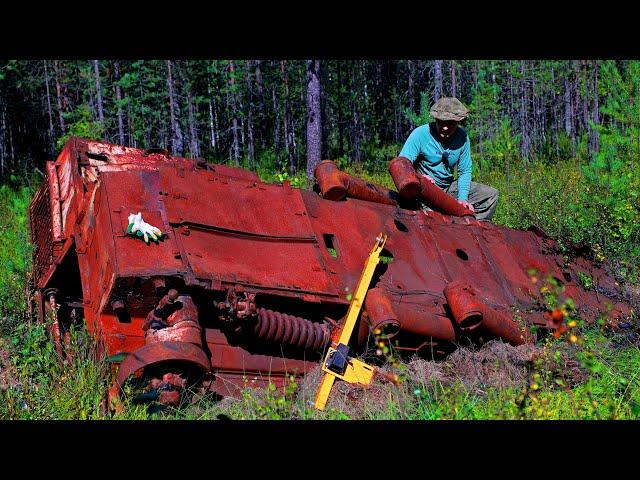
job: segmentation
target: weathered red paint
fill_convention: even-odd
[[[100,334],[107,354],[128,353],[118,375],[119,382],[146,365],[178,359],[215,373],[211,388],[241,384],[248,378],[284,382],[288,374],[300,375],[315,366],[346,313],[365,260],[379,231],[389,236],[383,253],[391,262],[379,265],[365,300],[363,321],[353,344],[363,343],[367,336],[367,325],[386,326],[400,350],[423,352],[444,350],[473,332],[458,316],[456,304],[443,293],[452,282],[465,281],[478,297],[482,338],[496,336],[512,343],[520,342],[511,313],[516,311],[526,324],[549,328],[543,315],[543,297],[526,272],[531,266],[563,283],[585,320],[592,321],[612,302],[614,316],[630,314],[616,283],[599,267],[581,258],[566,264],[555,242],[539,231],[519,231],[476,220],[465,212],[449,211],[455,215],[405,208],[399,193],[340,172],[332,161],[321,162],[316,172],[323,198],[312,192],[261,182],[255,174],[236,168],[171,156],[165,152],[141,150],[74,138],[66,144],[57,160],[48,164],[48,177],[29,209],[34,250],[34,270],[39,293],[55,286],[62,312],[82,311],[89,330]],[[147,244],[126,232],[129,213],[137,213],[166,234],[160,242]],[[419,198],[436,210],[457,201],[434,187],[441,200],[429,193],[431,185],[420,179]],[[581,289],[577,272],[587,272],[598,286],[598,293]],[[167,314],[167,328],[145,330],[152,315]],[[395,182],[413,195],[417,190],[415,177]],[[397,161],[391,171],[394,181],[410,171]],[[170,289],[181,308],[164,312]],[[70,319],[62,315],[60,321],[63,331]]]

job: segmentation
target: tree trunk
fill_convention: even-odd
[[[44,66],[45,80],[47,103],[48,116],[49,124],[49,138],[51,151],[54,152],[55,150],[55,143],[53,121],[53,117],[51,103],[51,98],[49,84],[49,78],[47,66],[47,60],[43,61]]]
[[[184,151],[183,137],[179,121],[179,110],[174,91],[174,86],[172,70],[172,61],[168,60],[166,61],[167,69],[167,81],[169,97],[170,114],[170,118],[172,134],[172,147],[173,153],[182,156]]]
[[[276,169],[280,172],[283,168],[282,162],[280,154],[280,122],[278,116],[279,111],[277,107],[275,85],[272,88],[272,103],[274,115],[274,152],[276,163]]]
[[[320,97],[321,93],[320,76],[320,60],[307,60],[307,177],[312,181],[314,169],[321,160],[322,125]]]
[[[342,61],[338,60],[337,65],[337,89],[339,93],[337,100],[337,109],[338,143],[338,157],[344,157],[344,126],[342,106],[343,106],[342,95],[343,91],[342,82]]]
[[[257,167],[256,165],[254,141],[253,118],[253,92],[250,67],[253,62],[247,60],[246,65],[246,75],[247,99],[247,129],[248,151],[252,169],[255,171]]]
[[[104,117],[103,100],[102,96],[100,79],[99,68],[99,60],[93,60],[93,64],[95,79],[97,101],[98,119],[104,127]]]
[[[63,101],[63,97],[62,88],[60,81],[60,73],[57,60],[53,62],[55,78],[57,99],[57,104],[61,134],[63,136],[66,132],[65,123],[63,113],[63,105],[67,101]]]
[[[6,129],[5,114],[5,110],[3,98],[1,91],[0,92],[0,178],[4,178],[5,158],[5,133]]]
[[[149,130],[146,127],[146,118],[144,110],[144,93],[143,88],[142,77],[139,77],[138,87],[139,89],[139,97],[140,117],[142,137],[142,142],[148,147],[151,143],[151,138],[149,134]],[[137,139],[134,133],[134,141],[137,146]],[[162,130],[165,122],[163,120],[161,130]]]
[[[595,155],[600,150],[599,134],[597,127],[599,124],[599,106],[598,83],[598,60],[592,60],[593,70],[593,98],[592,117],[591,119],[594,126],[592,127],[591,145],[592,160]]]
[[[215,151],[216,147],[216,141],[214,125],[214,120],[212,100],[212,94],[211,83],[210,78],[207,85],[208,95],[209,118],[210,136],[210,144]]]
[[[408,95],[408,99],[409,109],[412,114],[416,114],[415,107],[415,87],[414,83],[415,67],[415,62],[410,60],[407,62],[408,72],[408,89],[407,93]],[[412,129],[416,127],[411,120],[409,120],[410,128]]]
[[[130,101],[127,105],[127,127],[129,142],[128,140],[128,145],[131,146],[135,147],[134,139],[132,133],[132,129],[131,108],[131,103]]]
[[[451,84],[450,93],[452,97],[457,97],[457,93],[456,72],[456,63],[454,60],[450,61],[450,78]]]
[[[217,102],[214,101],[213,105],[214,121],[216,152],[218,152],[220,147],[220,130],[218,118],[218,113]]]
[[[288,64],[287,60],[282,60],[280,63],[281,67],[281,71],[284,88],[284,107],[283,124],[285,140],[285,145],[287,156],[290,177],[295,174],[295,160],[293,152],[293,135],[292,126],[290,122],[289,88],[288,83]]]
[[[551,68],[552,101],[552,113],[554,124],[554,136],[556,151],[556,157],[560,157],[559,144],[559,136],[560,124],[558,110],[558,104],[556,90],[555,74],[555,70],[553,66]]]
[[[587,134],[587,147],[589,160],[591,160],[592,148],[591,142],[592,140],[592,128],[590,123],[591,113],[589,106],[590,86],[591,82],[590,75],[589,75],[587,62],[583,60],[581,71],[582,83],[583,89],[581,89],[582,99],[582,121]]]
[[[443,60],[435,60],[433,65],[434,73],[434,99],[433,97],[434,102],[441,98],[443,95],[443,85],[442,70],[442,66]]]
[[[357,64],[351,66],[350,91],[351,92],[350,99],[350,105],[352,117],[352,126],[350,134],[351,141],[350,142],[352,159],[359,164],[361,161],[361,139],[360,134],[361,130],[360,125],[360,114],[357,99],[353,96],[358,84],[356,74],[357,76]],[[365,91],[364,100],[366,103],[366,84],[364,85]]]
[[[513,74],[512,63],[513,62],[509,61],[508,66],[508,75],[509,91],[508,114],[508,119],[513,119],[515,115],[513,111],[514,105],[514,97]]]
[[[190,140],[190,153],[192,157],[200,157],[199,145],[199,141],[197,131],[196,121],[191,91],[191,87],[188,86],[187,98],[188,110],[188,117]]]
[[[527,112],[528,104],[528,96],[527,81],[525,73],[525,61],[522,61],[520,67],[521,79],[520,77],[521,87],[520,123],[522,136],[521,149],[521,154],[526,164],[529,157],[530,151],[530,135],[529,126],[527,122],[528,118]]]
[[[233,136],[232,155],[236,166],[240,166],[240,150],[238,132],[238,121],[236,97],[235,86],[235,63],[232,59],[229,63],[229,80],[230,102],[232,117],[232,132]]]
[[[577,137],[578,133],[580,133],[581,119],[579,110],[581,105],[580,98],[580,90],[579,86],[580,80],[580,69],[578,60],[574,60],[573,65],[574,75],[573,90],[574,88],[573,95],[574,100],[572,106],[572,118],[575,131],[574,132],[574,137]]]
[[[117,109],[118,134],[118,138],[121,145],[125,144],[124,130],[122,108],[122,96],[120,84],[120,73],[119,62],[115,60],[114,64],[115,82],[115,89]]]
[[[570,137],[572,144],[572,150],[575,146],[575,136],[573,126],[573,117],[571,97],[572,88],[570,79],[565,75],[564,82],[564,126],[566,134]]]

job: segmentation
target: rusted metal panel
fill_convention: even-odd
[[[315,366],[315,362],[311,363],[300,358],[288,358],[281,355],[277,356],[251,352],[239,345],[230,345],[227,336],[218,329],[206,329],[206,341],[211,352],[211,365],[215,372],[242,372],[248,376],[263,373],[275,376],[280,376],[288,374],[297,375],[309,370]]]
[[[63,233],[61,212],[60,203],[60,191],[56,169],[54,162],[47,162],[47,177],[49,184],[49,190],[50,208],[52,220],[52,230],[53,240],[57,241],[61,240]]]
[[[206,176],[198,175],[202,172],[187,172],[184,178],[177,177],[169,168],[161,173],[160,185],[169,222],[178,233],[176,237],[187,257],[187,262],[196,277],[214,279],[222,282],[242,284],[305,293],[335,296],[336,292],[327,276],[326,267],[299,191],[294,189],[284,192],[283,188],[210,173]],[[305,268],[289,268],[292,264]]]
[[[126,174],[115,172],[102,172],[100,189],[105,197],[106,205],[109,210],[109,220],[111,232],[100,242],[109,242],[113,244],[118,276],[123,277],[162,275],[173,275],[185,268],[179,256],[174,253],[178,250],[174,232],[169,226],[162,197],[159,193],[160,189],[158,171],[131,171]],[[129,213],[143,212],[145,221],[161,229],[168,236],[157,244],[147,244],[133,237],[123,234],[127,230]]]
[[[202,175],[203,171],[187,172],[184,177],[178,177],[174,169],[164,168],[160,173],[160,189],[164,194],[164,201],[171,224],[185,223],[203,226],[231,232],[302,241],[313,240],[313,234],[308,221],[304,204],[301,200],[299,190],[293,188],[286,191],[281,187],[260,182],[253,182],[218,174],[210,174]]]

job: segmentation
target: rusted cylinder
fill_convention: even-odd
[[[451,282],[445,287],[444,294],[455,321],[460,328],[464,330],[475,330],[482,322],[482,303],[477,299],[475,290],[464,282],[457,281]]]
[[[432,183],[423,176],[420,176],[420,183],[422,188],[419,197],[427,206],[433,210],[447,215],[458,216],[475,215],[468,208],[464,207],[452,196],[448,194]]]
[[[400,322],[400,328],[403,332],[407,332],[419,336],[432,338],[438,340],[450,342],[455,342],[456,338],[456,333],[453,325],[450,319],[446,317],[425,313],[424,308],[419,305],[392,302],[393,308],[397,315]]]
[[[389,162],[389,172],[392,178],[400,196],[406,199],[413,199],[418,196],[422,189],[418,175],[416,173],[410,160],[405,157],[397,157]]]
[[[500,312],[486,305],[478,296],[474,288],[463,282],[452,282],[445,287],[444,293],[455,321],[463,331],[471,331],[479,328],[502,340],[515,346],[525,343],[527,339],[526,335],[512,318],[504,312]]]
[[[402,157],[396,157],[389,163],[389,171],[401,197],[407,199],[418,198],[424,202],[427,206],[433,210],[447,215],[458,216],[474,215],[468,208],[464,207],[454,198],[429,181],[423,176],[416,173],[409,159]]]
[[[390,298],[380,288],[373,288],[367,292],[364,304],[365,309],[367,313],[367,319],[372,329],[374,330],[378,329],[384,332],[387,337],[390,338],[396,335],[400,329],[400,322],[392,306]]]
[[[318,182],[322,196],[327,200],[338,201],[348,197],[378,203],[393,205],[397,204],[395,192],[379,185],[374,184],[340,171],[335,162],[328,160],[324,160],[315,167],[314,175]]]
[[[485,330],[496,336],[501,338],[508,343],[515,346],[523,344],[528,341],[528,336],[520,328],[517,324],[510,316],[503,312],[498,311],[485,305],[482,311],[483,318],[482,325]]]
[[[384,187],[347,174],[342,172],[343,176],[346,180],[348,197],[378,203],[390,205],[397,205],[397,193]]]
[[[344,181],[343,174],[332,160],[323,160],[318,164],[314,170],[314,175],[318,182],[323,198],[334,201],[342,200],[347,196],[347,188]]]

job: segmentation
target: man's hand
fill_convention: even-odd
[[[458,200],[458,203],[464,207],[465,207],[471,211],[473,213],[475,213],[475,209],[474,209],[473,205],[466,201],[462,200]]]
[[[434,179],[430,176],[425,174],[420,174],[430,182],[435,185],[436,183]]]

